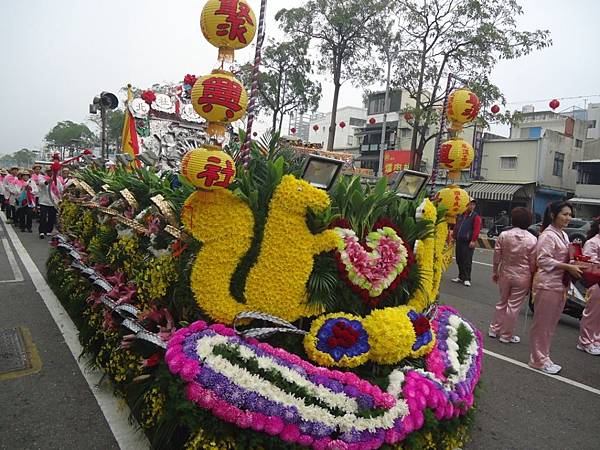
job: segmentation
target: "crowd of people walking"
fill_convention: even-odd
[[[594,219],[583,248],[577,243],[570,243],[567,234],[563,231],[573,217],[573,207],[568,201],[557,201],[548,205],[543,218],[541,235],[537,238],[527,230],[532,222],[531,213],[526,208],[518,207],[511,211],[511,227],[500,233],[494,246],[492,281],[498,284],[500,298],[495,308],[493,319],[489,325],[488,336],[506,344],[519,343],[521,338],[514,334],[519,312],[532,292],[534,309],[533,322],[529,332],[530,350],[529,366],[549,374],[557,374],[562,368],[552,360],[550,355],[552,338],[564,308],[569,288],[574,281],[581,280],[586,288],[586,305],[580,321],[580,333],[576,348],[594,356],[600,355],[600,263],[600,217]],[[480,229],[480,219],[475,210],[476,203],[473,199],[467,210],[458,220],[453,231],[459,275],[451,281],[470,286],[472,257]]]
[[[53,173],[50,167],[44,168],[39,164],[34,164],[29,170],[15,166],[11,167],[7,170],[0,168],[0,207],[6,216],[8,224],[12,224],[23,232],[33,232],[34,219],[38,219],[39,223],[38,229],[40,240],[52,233],[55,227],[57,214],[56,205],[62,194],[63,189],[69,182],[69,168],[63,168],[60,174]]]

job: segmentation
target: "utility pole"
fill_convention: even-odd
[[[108,154],[106,146],[106,138],[107,118],[107,114],[106,109],[102,104],[100,109],[101,117],[101,155],[102,159],[108,159]]]
[[[390,85],[391,69],[392,63],[391,56],[388,48],[387,57],[387,76],[384,103],[382,129],[379,152],[378,171],[377,176],[382,177],[383,175],[383,166],[385,149],[386,135],[387,115],[389,108]]]

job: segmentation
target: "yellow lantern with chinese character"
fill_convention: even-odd
[[[460,170],[470,167],[474,157],[474,148],[466,141],[459,137],[455,137],[445,142],[440,146],[439,161],[440,166],[449,170],[448,178],[455,179],[460,178]]]
[[[242,83],[229,72],[216,70],[209,75],[199,78],[193,86],[191,94],[192,105],[197,113],[209,122],[207,133],[210,135],[223,136],[225,131],[225,123],[230,123],[240,119],[245,113],[248,102],[248,95]]]
[[[466,209],[469,203],[470,199],[469,195],[466,191],[455,185],[450,185],[443,189],[442,189],[436,194],[435,199],[438,203],[447,208],[446,217],[448,223],[452,224],[456,223],[456,216],[463,213]]]
[[[202,11],[200,23],[203,34],[210,43],[219,49],[219,60],[228,61],[233,61],[234,57],[234,51],[245,47],[250,44],[254,38],[256,30],[256,18],[254,13],[246,0],[208,0]]]
[[[464,124],[470,123],[476,119],[481,106],[478,97],[471,91],[465,88],[461,88],[451,93],[448,99],[447,112],[446,110],[447,117],[451,122],[451,129],[457,131],[462,130]]]
[[[208,147],[204,148],[198,148],[188,151],[184,156],[181,163],[181,173],[188,181],[198,188],[206,190],[226,189],[233,180],[236,172],[235,168],[235,164],[232,157],[216,147]]]

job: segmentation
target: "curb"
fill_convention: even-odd
[[[494,249],[496,239],[492,238],[484,237],[479,237],[477,241],[477,247],[479,248],[490,249]]]

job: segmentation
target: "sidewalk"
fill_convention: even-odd
[[[73,355],[79,345],[72,323],[62,308],[52,302],[53,295],[44,281],[46,271],[45,264],[49,251],[49,240],[39,240],[37,233],[27,233],[15,232],[13,227],[4,223],[5,216],[0,214],[0,301],[2,309],[0,316],[0,331],[20,326],[29,331],[32,343],[41,361],[41,366],[34,367],[27,373],[0,373],[0,444],[0,449],[12,450],[47,449],[75,450],[88,449],[108,450],[119,449],[118,441],[123,449],[144,448],[145,438],[139,433],[134,433],[131,425],[120,423],[127,419],[128,408],[117,411],[116,402],[108,386],[89,388],[100,380],[100,374],[83,369]],[[110,426],[105,417],[109,417]]]

